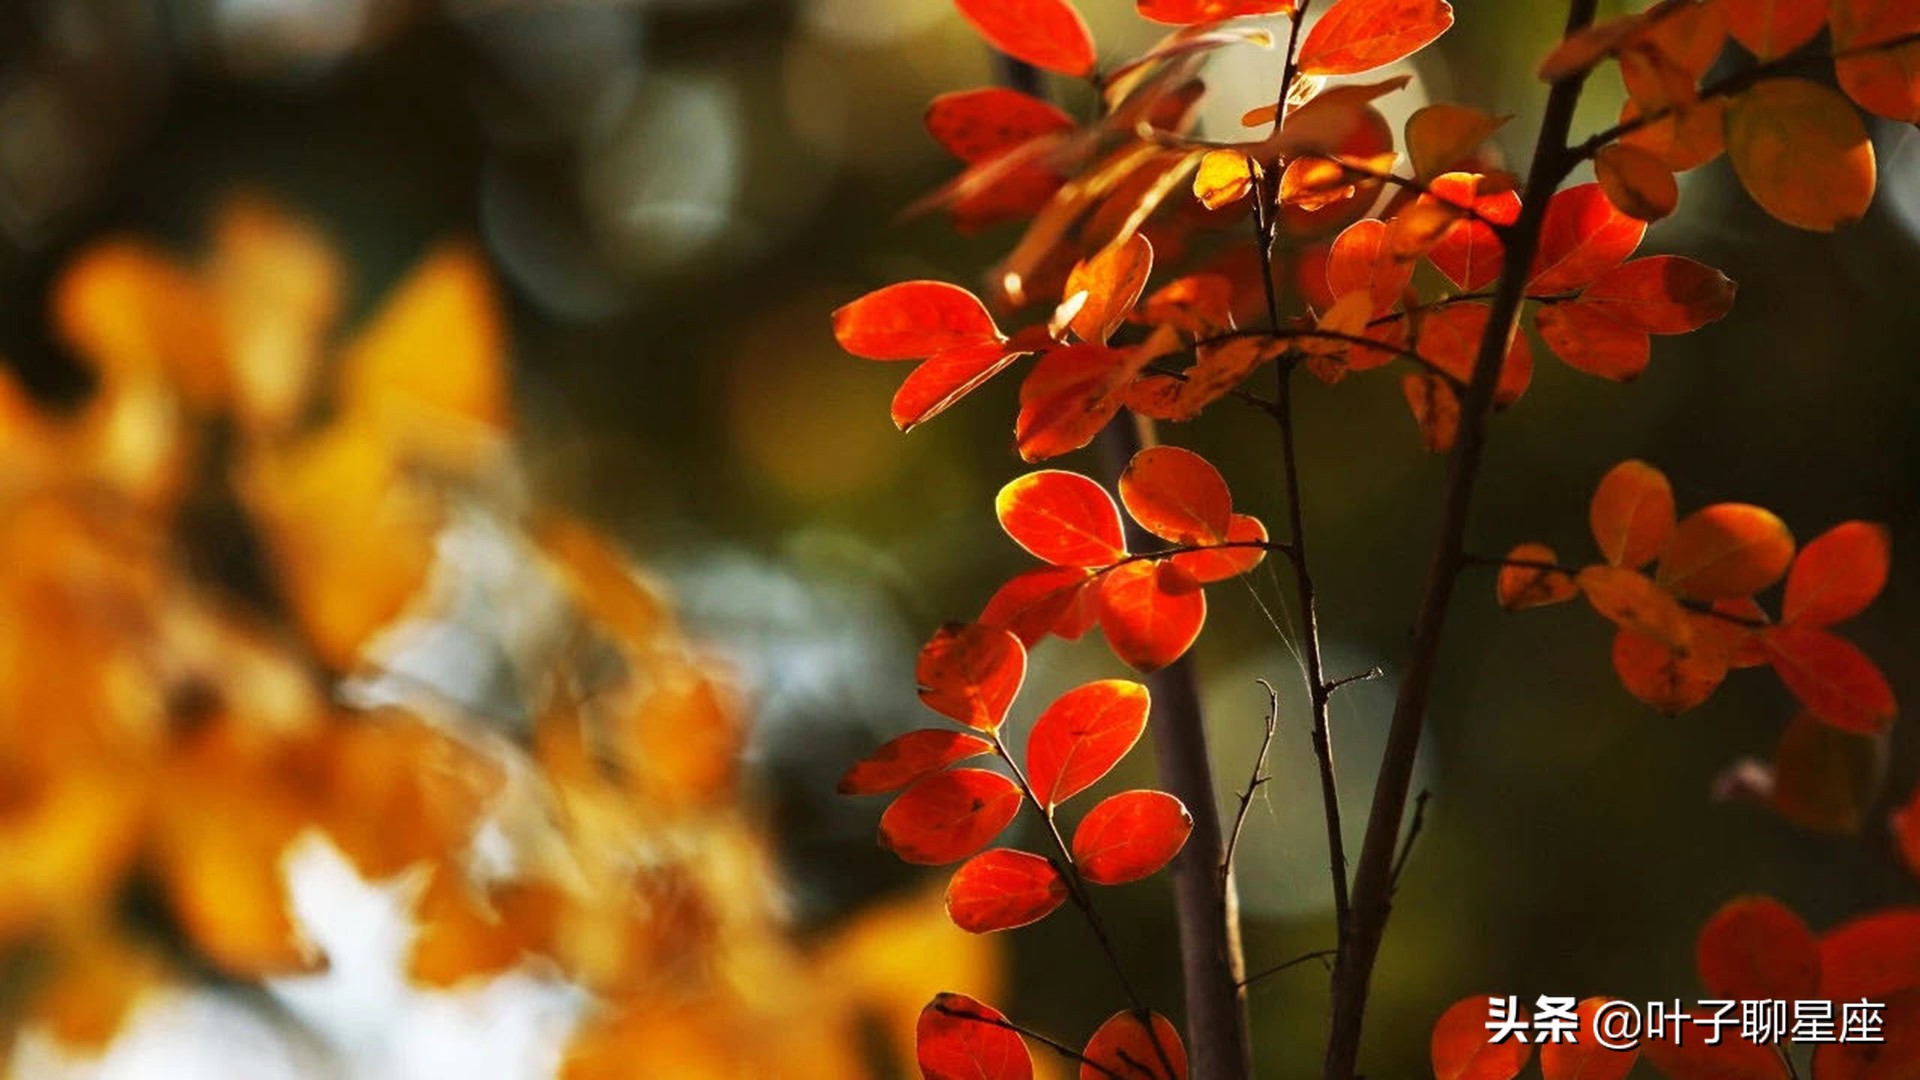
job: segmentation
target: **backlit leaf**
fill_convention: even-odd
[[[1568,188],[1553,195],[1544,216],[1539,247],[1529,272],[1528,293],[1535,295],[1562,292],[1588,285],[1602,274],[1626,260],[1639,245],[1647,224],[1620,212],[1606,196],[1597,182]]]
[[[950,880],[945,896],[946,909],[955,925],[971,933],[984,933],[1015,928],[1037,922],[1056,910],[1069,896],[1067,882],[1049,860],[1026,852],[1000,848],[982,852],[961,865]]]
[[[1647,1038],[1641,1044],[1641,1057],[1669,1080],[1789,1080],[1790,1075],[1783,1060],[1770,1045],[1760,1045],[1740,1037],[1737,1029],[1726,1030],[1718,1043],[1708,1043],[1702,1034],[1710,1029],[1700,1023],[1713,1010],[1694,1010],[1683,1015],[1684,1019],[1668,1018],[1671,1030],[1680,1033],[1675,1037]]]
[[[990,45],[1015,58],[1062,75],[1079,76],[1090,73],[1095,63],[1094,43],[1082,17],[1068,0],[954,0],[960,13]]]
[[[1562,602],[1578,594],[1578,588],[1569,574],[1542,566],[1507,565],[1501,568],[1496,578],[1496,595],[1501,607],[1510,612]],[[1505,558],[1510,564],[1515,562],[1552,564],[1558,561],[1552,548],[1536,543],[1523,543],[1512,549]]]
[[[1781,616],[1783,622],[1817,626],[1831,625],[1857,615],[1880,593],[1887,580],[1891,553],[1889,533],[1884,526],[1853,520],[1837,526],[1808,543],[1797,555],[1788,574]]]
[[[1369,218],[1355,223],[1340,233],[1330,249],[1326,270],[1329,291],[1338,299],[1354,292],[1364,292],[1372,298],[1368,318],[1383,315],[1392,310],[1411,280],[1414,268],[1413,260],[1394,257],[1386,248],[1387,224],[1379,219]]]
[[[1710,601],[1725,598],[1751,595],[1775,583],[1786,571],[1794,555],[1794,539],[1784,523],[1775,515],[1761,507],[1736,503],[1720,503],[1698,510],[1681,520],[1672,531],[1660,555],[1658,578],[1660,584],[1692,599]]]
[[[1826,22],[1830,0],[1720,0],[1726,19],[1728,31],[1743,46],[1763,60],[1783,55],[1812,39]]]
[[[1143,366],[1155,357],[1147,345],[1121,349],[1092,344],[1079,344],[1052,349],[1041,358],[1022,383],[1015,433],[1017,447],[1023,459],[1033,463],[1087,446],[1119,409],[1126,389]]]
[[[1884,1039],[1874,1041],[1856,1040],[1824,1042],[1814,1048],[1811,1074],[1823,1080],[1907,1080],[1920,1074],[1920,989],[1909,989],[1885,997],[1880,1018]]]
[[[1076,623],[1073,616],[1094,577],[1085,568],[1048,566],[1028,571],[1014,577],[993,594],[977,621],[985,625],[1002,627],[1012,632],[1029,648],[1050,633],[1070,639],[1077,638],[1079,633],[1071,631]]]
[[[1848,641],[1818,627],[1786,623],[1766,630],[1760,637],[1773,668],[1783,683],[1816,718],[1843,730],[1872,734],[1885,730],[1897,713],[1896,701],[1885,677],[1873,661]]]
[[[1510,1038],[1497,1043],[1491,1042],[1489,997],[1482,995],[1464,998],[1448,1008],[1435,1023],[1430,1038],[1430,1056],[1436,1080],[1511,1080],[1519,1074],[1531,1057],[1532,1047],[1523,1040]],[[1524,1008],[1517,1019],[1524,1023]]]
[[[1466,106],[1442,102],[1423,107],[1412,114],[1405,126],[1405,144],[1417,179],[1427,181],[1461,165],[1511,117],[1494,115]]]
[[[932,355],[915,368],[897,390],[890,407],[890,416],[897,428],[904,432],[938,415],[993,377],[1021,355],[1020,351],[1011,351],[1001,342],[990,340],[943,350]]]
[[[1595,156],[1596,179],[1611,203],[1622,212],[1641,221],[1652,222],[1667,217],[1675,210],[1679,197],[1679,189],[1672,172],[1659,156],[1650,151],[1624,143],[1614,143],[1601,148]]]
[[[1002,723],[1026,676],[1027,654],[1018,637],[1005,630],[978,624],[950,623],[940,629],[918,653],[915,672],[921,702],[938,713],[977,730],[992,731]]]
[[[1112,649],[1121,660],[1146,673],[1167,666],[1184,654],[1198,636],[1206,615],[1205,595],[1199,583],[1177,565],[1165,560],[1140,561],[1120,565],[1104,576],[1098,591],[1098,621]]]
[[[1139,683],[1117,679],[1092,682],[1070,691],[1054,701],[1035,722],[1027,746],[1027,776],[1036,801],[1051,808],[1087,789],[1108,773],[1134,746],[1146,726],[1149,710],[1148,689]]]
[[[1213,22],[1241,16],[1275,14],[1292,14],[1296,0],[1138,0],[1137,7],[1140,15],[1147,19],[1165,24],[1182,25]]]
[[[915,1027],[916,1056],[923,1080],[1032,1080],[1033,1068],[1029,1052],[1020,1036],[1005,1026],[1005,1015],[973,998],[954,993],[942,993],[924,1008]]]
[[[1542,305],[1536,312],[1536,327],[1544,344],[1568,366],[1588,374],[1621,382],[1631,381],[1643,372],[1651,358],[1651,342],[1648,333],[1616,318],[1603,306],[1576,299],[1570,302]]]
[[[1847,53],[1834,62],[1838,82],[1847,95],[1868,111],[1904,123],[1920,123],[1920,42],[1911,41],[1894,49],[1873,49],[1869,47],[1920,32],[1920,12],[1900,0],[1832,0],[1831,18],[1835,53]]]
[[[1676,716],[1703,703],[1723,681],[1728,670],[1724,655],[1698,649],[1682,654],[1651,638],[1630,629],[1620,628],[1616,633],[1611,652],[1613,666],[1625,689],[1643,703],[1668,716]]]
[[[1592,996],[1579,1002],[1576,1012],[1581,1027],[1575,1040],[1545,1042],[1540,1047],[1541,1080],[1626,1080],[1638,1057],[1638,1047],[1624,1050],[1610,1049],[1602,1044],[1602,1037],[1597,1027],[1600,1006],[1610,999]]]
[[[1019,789],[1009,778],[983,769],[961,768],[939,773],[922,781],[895,799],[880,817],[879,842],[904,861],[924,865],[939,865],[967,858],[989,845],[1015,817],[1024,798]]]
[[[1026,474],[1003,486],[996,499],[996,512],[1003,529],[1018,544],[1036,557],[1059,566],[1106,566],[1127,556],[1119,507],[1098,483],[1080,474],[1056,470],[1042,470]]]
[[[1111,1080],[1111,1075],[1148,1080],[1187,1080],[1188,1068],[1184,1046],[1173,1023],[1158,1013],[1150,1013],[1151,1028],[1136,1012],[1129,1010],[1114,1014],[1097,1029],[1082,1052],[1084,1060],[1079,1069],[1079,1080]]]
[[[1156,446],[1137,452],[1121,475],[1118,486],[1122,502],[1128,512],[1146,531],[1176,544],[1189,545],[1215,544],[1224,540],[1232,519],[1232,500],[1227,484],[1217,469],[1198,454],[1180,447]]]
[[[1457,435],[1461,408],[1459,400],[1448,381],[1441,376],[1423,372],[1404,375],[1402,382],[1403,393],[1418,427],[1423,446],[1428,452],[1438,453],[1450,450]]]
[[[1611,565],[1640,568],[1657,557],[1675,526],[1674,498],[1667,477],[1658,469],[1637,459],[1619,463],[1602,478],[1592,498],[1589,513],[1591,531],[1600,552]]]
[[[1163,791],[1135,790],[1113,795],[1094,806],[1076,828],[1071,846],[1074,859],[1085,879],[1098,885],[1117,885],[1139,880],[1158,871],[1180,852],[1192,830],[1192,817],[1179,799]]]
[[[1249,157],[1237,150],[1210,150],[1201,160],[1194,177],[1193,190],[1197,199],[1208,209],[1218,209],[1245,198],[1252,189],[1260,169]]]
[[[1715,97],[1678,109],[1675,113],[1650,122],[1622,136],[1621,141],[1648,151],[1660,159],[1667,168],[1677,173],[1693,169],[1712,161],[1725,151],[1724,121],[1729,101],[1725,98]],[[1620,118],[1621,123],[1633,123],[1644,111],[1630,98],[1623,106]]]
[[[1731,308],[1736,290],[1734,283],[1717,270],[1681,256],[1656,256],[1629,261],[1603,274],[1581,293],[1581,302],[1596,307],[1623,324],[1654,334],[1687,333],[1724,316]]]
[[[1436,368],[1463,384],[1471,382],[1482,339],[1491,316],[1491,305],[1476,302],[1454,304],[1426,314],[1420,325],[1419,352]],[[1525,335],[1516,329],[1509,341],[1495,387],[1494,404],[1496,408],[1505,408],[1519,399],[1531,383],[1533,372],[1531,348]]]
[[[1230,547],[1179,554],[1171,557],[1171,562],[1203,584],[1222,580],[1252,571],[1266,556],[1267,552],[1258,546]],[[1225,539],[1232,544],[1265,544],[1268,540],[1268,533],[1263,523],[1251,516],[1237,513],[1232,516]]]
[[[1582,569],[1576,576],[1576,582],[1595,610],[1621,627],[1637,632],[1671,649],[1685,652],[1691,649],[1693,630],[1684,610],[1674,596],[1637,571],[1621,567],[1593,565]]]
[[[1000,86],[940,94],[930,102],[925,119],[927,131],[949,152],[968,164],[988,160],[1034,137],[1072,129],[1075,121],[1052,103]]]
[[[1802,710],[1783,731],[1774,753],[1771,790],[1765,799],[1773,809],[1800,828],[1844,834],[1857,831],[1880,793],[1887,760],[1884,738],[1834,728]]]
[[[835,336],[844,350],[867,359],[891,361],[924,358],[948,349],[1001,339],[996,325],[980,299],[961,287],[937,281],[920,280],[901,283],[872,292],[833,312]]]
[[[1485,221],[1464,217],[1453,222],[1446,231],[1426,252],[1427,259],[1460,290],[1473,291],[1485,288],[1498,279],[1504,260],[1503,244],[1487,222],[1510,224],[1517,219],[1520,208],[1518,197],[1509,189],[1483,193],[1481,179],[1463,173],[1449,173],[1434,179],[1430,186],[1434,192],[1457,204],[1471,207]]]
[[[1076,264],[1066,280],[1065,295],[1069,297],[1083,291],[1087,293],[1086,301],[1069,323],[1073,332],[1085,341],[1102,345],[1126,319],[1143,291],[1153,264],[1153,247],[1143,234],[1136,233],[1121,243],[1110,246]]]
[[[1821,976],[1820,997],[1843,1001],[1880,1000],[1898,992],[1920,987],[1920,906],[1889,909],[1856,918],[1826,932],[1820,937]]]
[[[1817,997],[1821,985],[1819,945],[1801,917],[1770,896],[1739,897],[1720,908],[1707,922],[1697,939],[1695,957],[1702,984],[1713,997],[1743,1000],[1799,1000]]]
[[[1737,175],[1758,204],[1775,218],[1800,228],[1825,232],[1861,219],[1870,206],[1876,186],[1875,153],[1862,122],[1852,106],[1833,90],[1806,79],[1782,78],[1761,81],[1734,99],[1726,118],[1726,148]]]
[[[850,768],[840,780],[837,789],[842,795],[865,795],[892,792],[917,782],[957,762],[992,752],[992,743],[975,735],[942,729],[923,729],[904,734],[889,741]]]
[[[1447,0],[1338,0],[1309,30],[1299,49],[1299,72],[1308,75],[1345,75],[1368,71],[1405,58],[1434,41],[1453,24],[1453,10]]]

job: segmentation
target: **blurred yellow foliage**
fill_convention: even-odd
[[[416,930],[405,962],[416,986],[446,989],[523,967],[575,983],[591,996],[563,1068],[569,1076],[861,1077],[874,1065],[861,1028],[882,1019],[898,1064],[911,1061],[911,1018],[936,989],[994,990],[997,955],[949,926],[935,895],[870,912],[829,942],[801,944],[783,918],[764,829],[741,799],[737,770],[746,714],[724,677],[680,633],[669,605],[599,533],[553,508],[527,507],[516,476],[504,327],[492,278],[477,250],[458,243],[428,254],[359,331],[335,341],[348,271],[318,232],[259,197],[241,197],[221,209],[205,257],[191,264],[137,241],[108,240],[78,257],[56,285],[51,314],[59,339],[90,367],[98,388],[72,413],[43,410],[0,368],[0,750],[0,1040],[37,1029],[76,1049],[104,1047],[145,993],[205,969],[241,981],[322,970],[327,962],[290,908],[284,861],[295,842],[318,833],[371,882],[407,882]],[[359,704],[349,687],[387,675],[381,638],[403,620],[439,619],[431,586],[445,528],[458,515],[482,514],[506,534],[564,612],[546,647],[515,658],[525,732],[429,693],[417,704]]]

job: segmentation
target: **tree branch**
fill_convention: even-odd
[[[1279,706],[1278,691],[1268,682],[1262,678],[1259,682],[1266,690],[1268,697],[1264,734],[1247,786],[1239,797],[1239,807],[1225,846],[1220,871],[1223,881],[1231,875],[1234,856],[1257,789],[1272,778],[1264,773],[1269,753],[1277,729]]]

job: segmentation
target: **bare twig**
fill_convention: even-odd
[[[1326,948],[1305,953],[1284,962],[1262,970],[1247,977],[1242,983],[1242,987],[1250,987],[1255,983],[1278,974],[1309,961],[1318,960],[1325,966],[1331,967],[1330,960],[1339,954],[1338,948]]]
[[[1424,826],[1426,808],[1431,794],[1428,790],[1422,789],[1416,797],[1411,822],[1390,876],[1390,891],[1397,891],[1399,881],[1418,838]]]
[[[1279,698],[1277,690],[1266,679],[1259,679],[1259,683],[1267,691],[1268,701],[1263,738],[1245,790],[1239,796],[1239,805],[1235,820],[1227,840],[1220,868],[1223,880],[1231,875],[1235,853],[1257,790],[1272,778],[1266,772],[1266,764],[1278,724]]]
[[[1351,685],[1384,677],[1384,670],[1376,665],[1363,671],[1338,678],[1333,680],[1326,685],[1330,694]]]

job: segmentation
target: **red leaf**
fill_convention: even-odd
[[[1583,302],[1594,306],[1624,324],[1653,334],[1675,334],[1689,332],[1723,317],[1731,308],[1736,290],[1734,283],[1719,271],[1681,256],[1656,256],[1633,260],[1602,274],[1580,295]]]
[[[1602,1045],[1601,1035],[1596,1026],[1599,1007],[1610,999],[1601,996],[1581,1000],[1576,1009],[1580,1024],[1577,1042],[1547,1042],[1540,1046],[1540,1061],[1543,1080],[1626,1080],[1638,1056],[1637,1048],[1614,1050]]]
[[[965,288],[937,281],[920,280],[901,283],[872,292],[835,311],[833,315],[835,335],[842,348],[854,355],[873,360],[903,360],[927,357],[946,350],[1003,339],[983,303]]]
[[[1835,527],[1806,545],[1798,554],[1788,574],[1781,621],[1824,627],[1850,618],[1864,609],[1882,590],[1889,574],[1890,538],[1885,526],[1852,520]]]
[[[1713,997],[1742,1000],[1798,1000],[1818,997],[1821,982],[1819,946],[1804,921],[1784,905],[1769,897],[1742,897],[1726,903],[1703,927],[1696,945],[1696,963],[1703,985]]]
[[[1022,351],[1012,351],[1002,342],[991,340],[944,350],[933,355],[915,368],[897,390],[891,405],[891,419],[900,431],[905,432],[941,413],[990,379],[1022,355]]]
[[[1624,262],[1640,243],[1647,224],[1624,214],[1612,205],[1596,182],[1569,188],[1553,195],[1544,216],[1539,248],[1529,273],[1528,290],[1530,296],[1570,291],[1589,284],[1605,272]]]
[[[918,783],[896,799],[882,815],[879,828],[880,843],[904,861],[922,865],[939,865],[964,859],[986,847],[1015,818],[1024,796],[1009,778],[983,769],[963,768],[940,773]]]
[[[1069,299],[1082,292],[1086,293],[1086,298],[1070,321],[1071,330],[1083,341],[1103,345],[1132,312],[1150,275],[1153,262],[1153,248],[1145,235],[1136,232],[1122,242],[1111,245],[1075,264],[1067,279],[1063,295]]]
[[[1518,198],[1510,189],[1479,195],[1482,178],[1468,173],[1448,173],[1435,178],[1430,185],[1432,192],[1455,204],[1473,209],[1484,221],[1469,216],[1457,219],[1426,253],[1428,260],[1457,287],[1465,291],[1481,290],[1498,279],[1504,262],[1503,245],[1486,221],[1510,224],[1517,219],[1521,207]]]
[[[1070,130],[1076,125],[1070,116],[1050,103],[1010,89],[990,87],[937,95],[929,105],[925,119],[927,130],[950,153],[970,164],[993,158],[1037,136]]]
[[[1203,584],[1223,580],[1251,571],[1263,561],[1267,553],[1261,548],[1248,546],[1223,548],[1179,554],[1171,557],[1170,562]],[[1254,517],[1242,514],[1233,514],[1225,538],[1226,543],[1239,544],[1267,543],[1269,536],[1264,524]]]
[[[1437,368],[1463,384],[1471,381],[1481,341],[1491,314],[1491,305],[1476,302],[1455,304],[1426,314],[1420,326],[1419,352]],[[1532,381],[1533,362],[1526,336],[1516,330],[1511,339],[1496,385],[1494,403],[1497,408],[1507,407],[1520,398]]]
[[[1496,578],[1496,598],[1502,609],[1516,611],[1563,602],[1578,594],[1578,588],[1569,574],[1537,565],[1509,565],[1501,568]],[[1517,544],[1506,556],[1508,563],[1557,564],[1557,555],[1550,547],[1536,543]]]
[[[923,1080],[1033,1080],[1031,1057],[1020,1035],[1006,1027],[1004,1014],[972,998],[956,993],[942,993],[923,1009],[916,1025],[916,1056]]]
[[[1920,987],[1920,906],[1881,911],[1851,920],[1825,933],[1820,940],[1821,970],[1821,997],[1838,1001],[1883,1000],[1885,996]]]
[[[1205,596],[1197,580],[1173,563],[1163,560],[1129,562],[1108,572],[1102,580],[1097,602],[1098,620],[1116,656],[1145,673],[1169,665],[1184,654],[1198,636],[1206,616]]]
[[[1920,11],[1898,0],[1832,0],[1831,20],[1834,52],[1847,54],[1836,61],[1835,72],[1840,86],[1857,104],[1871,112],[1904,123],[1920,123],[1920,42],[1910,42],[1897,48],[1869,49],[1873,46],[1920,31]]]
[[[1326,268],[1328,288],[1335,299],[1355,291],[1368,292],[1372,303],[1371,318],[1384,315],[1393,309],[1411,280],[1414,268],[1413,260],[1395,258],[1386,245],[1387,223],[1375,218],[1367,218],[1352,224],[1337,236],[1329,252]]]
[[[1011,579],[993,594],[979,617],[979,623],[1008,629],[1030,648],[1050,632],[1070,640],[1079,637],[1091,620],[1092,606],[1083,604],[1092,576],[1085,568],[1048,566],[1025,572]],[[1085,605],[1088,621],[1083,622],[1073,617]]]
[[[1447,1009],[1435,1023],[1430,1039],[1430,1056],[1436,1080],[1511,1080],[1524,1068],[1531,1055],[1531,1046],[1518,1038],[1507,1038],[1498,1043],[1491,1042],[1489,997],[1483,995],[1462,999]]]
[[[889,741],[850,768],[838,783],[839,794],[865,795],[891,792],[917,782],[957,762],[991,752],[993,748],[990,742],[974,735],[942,729],[923,729],[904,734]]]
[[[1051,808],[1081,792],[1102,778],[1132,749],[1146,725],[1150,706],[1147,687],[1128,680],[1101,680],[1071,690],[1053,702],[1035,722],[1027,746],[1027,774],[1035,799],[1043,806]]]
[[[1885,997],[1883,1016],[1884,1042],[1847,1041],[1823,1043],[1815,1048],[1811,1075],[1823,1080],[1909,1080],[1920,1075],[1920,990],[1907,990]]]
[[[1112,1016],[1098,1028],[1085,1047],[1079,1074],[1080,1080],[1109,1080],[1115,1075],[1141,1080],[1186,1080],[1188,1072],[1185,1050],[1177,1031],[1169,1020],[1157,1013],[1150,1014],[1151,1029],[1134,1011],[1123,1011]]]
[[[1152,21],[1173,25],[1186,25],[1214,22],[1242,16],[1277,14],[1291,15],[1295,8],[1295,0],[1138,0],[1137,9],[1141,16]]]
[[[1224,540],[1232,521],[1232,500],[1227,484],[1217,469],[1198,454],[1180,447],[1156,446],[1137,452],[1121,475],[1118,486],[1121,500],[1129,514],[1148,532],[1179,545],[1215,544]]]
[[[1696,511],[1679,522],[1667,540],[1661,554],[1657,578],[1661,585],[1695,600],[1713,600],[1751,595],[1781,579],[1794,555],[1794,540],[1780,518],[1761,507],[1735,503],[1720,503]]]
[[[1692,643],[1692,626],[1685,611],[1675,597],[1638,571],[1618,567],[1592,565],[1582,569],[1576,576],[1576,582],[1595,610],[1621,627],[1632,630],[1676,650],[1689,650]]]
[[[1346,75],[1367,71],[1403,59],[1434,41],[1453,24],[1453,10],[1446,0],[1338,0],[1311,28],[1300,48],[1298,70],[1306,75]]]
[[[1722,0],[1728,29],[1734,38],[1760,59],[1771,59],[1791,51],[1814,37],[1826,22],[1829,0]]]
[[[1033,463],[1087,446],[1119,409],[1128,385],[1153,355],[1145,349],[1118,349],[1092,344],[1076,344],[1048,350],[1022,383],[1015,431],[1016,445],[1023,459]]]
[[[934,711],[975,729],[991,731],[1000,725],[1023,682],[1027,666],[1026,652],[1019,639],[1008,631],[979,624],[948,623],[919,651],[915,674],[921,701]]]
[[[1406,374],[1402,381],[1403,394],[1421,434],[1423,447],[1431,453],[1445,452],[1452,447],[1460,421],[1460,403],[1449,382],[1439,375],[1423,372]]]
[[[1703,703],[1724,680],[1728,670],[1725,656],[1700,649],[1682,655],[1659,641],[1623,627],[1616,633],[1611,654],[1613,665],[1625,689],[1643,703],[1668,716],[1676,716]]]
[[[1675,506],[1670,484],[1662,471],[1642,461],[1630,460],[1618,464],[1602,478],[1590,502],[1590,525],[1597,547],[1611,565],[1638,569],[1658,556],[1675,525]]]
[[[1161,791],[1137,790],[1116,794],[1100,802],[1084,817],[1075,832],[1071,847],[1074,859],[1085,879],[1096,884],[1115,885],[1140,880],[1158,871],[1181,851],[1193,827],[1192,817],[1177,797]]]
[[[1003,487],[996,498],[996,512],[1003,529],[1019,545],[1038,558],[1058,566],[1084,567],[1109,565],[1126,557],[1122,520],[1115,502],[1098,483],[1080,474],[1056,470],[1041,470],[1021,476]]]
[[[1650,360],[1651,344],[1648,334],[1617,319],[1602,307],[1577,301],[1544,305],[1536,311],[1536,326],[1544,344],[1567,365],[1582,372],[1620,382],[1631,381],[1644,371]]]
[[[1700,1015],[1696,1011],[1683,1020],[1667,1019],[1679,1028],[1678,1042],[1652,1038],[1641,1042],[1641,1055],[1669,1080],[1788,1080],[1789,1074],[1782,1058],[1769,1046],[1762,1046],[1738,1037],[1737,1028],[1726,1031],[1718,1043],[1708,1044],[1705,1040],[1708,1029],[1693,1021]]]
[[[970,859],[956,870],[946,891],[945,902],[950,917],[956,926],[971,933],[985,933],[1025,926],[1045,918],[1068,898],[1068,885],[1050,860],[1022,851],[1001,848],[988,850]]]
[[[1775,672],[1794,695],[1816,718],[1844,730],[1874,735],[1886,729],[1898,711],[1891,688],[1875,663],[1850,642],[1815,626],[1788,624],[1770,628],[1761,634],[1761,641]]]
[[[987,42],[1008,55],[1047,70],[1070,76],[1086,75],[1092,70],[1096,59],[1093,40],[1079,12],[1066,0],[955,0],[961,14]]]

